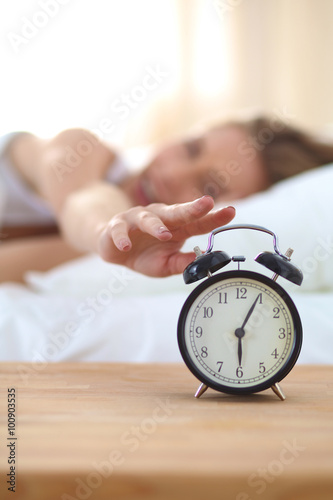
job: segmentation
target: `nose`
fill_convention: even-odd
[[[165,190],[168,194],[169,202],[170,204],[177,203],[182,203],[195,200],[203,195],[203,194],[195,182],[193,175],[190,175],[190,173],[184,170],[174,171],[174,175],[170,175],[161,180],[164,186]]]

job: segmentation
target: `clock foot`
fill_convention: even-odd
[[[271,388],[276,395],[277,395],[283,402],[286,398],[279,384],[275,383],[275,384],[271,386]]]
[[[208,386],[202,383],[197,390],[194,397],[198,398],[201,397],[208,388]]]

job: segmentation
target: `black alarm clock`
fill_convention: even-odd
[[[239,395],[259,392],[271,388],[282,401],[285,397],[278,383],[291,371],[299,356],[302,343],[302,325],[298,311],[290,296],[276,280],[280,276],[300,286],[303,279],[302,271],[290,262],[292,248],[283,255],[279,250],[277,237],[273,231],[261,226],[244,224],[224,226],[214,229],[209,236],[208,248],[203,254],[197,246],[194,250],[197,257],[184,271],[183,275],[186,285],[205,278],[191,293],[185,302],[180,313],[178,324],[178,345],[185,364],[201,383],[194,397],[200,397],[209,387],[224,393]],[[230,257],[223,251],[212,251],[214,236],[219,233],[237,229],[249,229],[267,233],[273,237],[274,252],[265,251],[257,255],[254,260],[274,272],[271,278],[259,273],[241,269],[241,263],[245,261],[245,257],[239,256]],[[237,263],[237,269],[213,274],[233,261]]]

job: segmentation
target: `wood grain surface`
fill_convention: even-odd
[[[192,397],[199,384],[183,364],[107,364],[83,363],[35,365],[20,363],[1,363],[0,369],[0,499],[32,500],[115,499],[179,499],[292,500],[333,499],[333,366],[297,366],[281,384],[287,399],[282,402],[270,390],[250,396],[237,397],[208,390],[199,400]],[[7,388],[15,388],[16,400],[16,460],[15,493],[7,490],[8,459]]]

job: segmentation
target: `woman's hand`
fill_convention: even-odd
[[[211,213],[214,203],[213,199],[207,195],[192,202],[174,205],[154,204],[143,207],[135,207],[114,216],[99,234],[98,251],[101,257],[106,261],[122,265],[149,276],[160,277],[181,273],[188,264],[194,260],[195,256],[194,252],[186,253],[181,253],[180,250],[187,238],[195,235],[208,233],[215,228],[229,223],[235,215],[235,209],[230,206]]]

